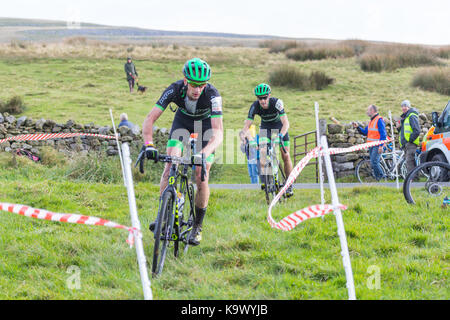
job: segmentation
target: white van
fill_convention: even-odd
[[[431,127],[424,139],[422,143],[422,152],[420,156],[420,163],[432,161],[438,161],[443,162],[450,163],[450,100],[441,115],[439,117],[437,112],[433,112],[432,116],[433,118],[433,127]]]

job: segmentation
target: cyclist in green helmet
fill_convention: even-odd
[[[284,169],[286,177],[288,177],[292,171],[293,167],[289,151],[289,133],[288,135],[289,123],[288,118],[284,108],[283,100],[271,96],[271,88],[268,84],[262,83],[253,90],[258,100],[253,103],[250,108],[247,119],[245,121],[241,139],[244,140],[246,136],[248,137],[248,131],[254,120],[255,115],[259,115],[261,119],[259,142],[260,147],[270,143],[273,135],[277,136],[280,132],[282,135],[281,144],[282,142],[286,152],[281,151],[282,158],[284,163]],[[262,147],[260,150],[261,169],[264,164],[266,148]],[[289,197],[293,195],[292,185],[290,186],[285,194]],[[265,181],[263,178],[261,181]]]
[[[200,152],[192,156],[195,164],[201,162],[202,152],[207,162],[207,170],[205,180],[201,182],[201,166],[196,166],[196,182],[198,190],[195,201],[195,220],[189,241],[190,245],[199,245],[201,238],[201,231],[204,217],[206,213],[210,193],[208,182],[209,173],[214,157],[215,150],[219,147],[223,140],[222,99],[217,89],[207,82],[211,79],[211,70],[209,65],[204,61],[198,58],[187,60],[182,70],[184,78],[171,84],[163,93],[145,120],[143,126],[144,148],[148,159],[158,159],[158,151],[153,144],[153,125],[170,103],[176,104],[178,109],[175,115],[169,137],[166,154],[173,156],[181,156],[184,148],[189,149],[189,138],[192,133],[197,133],[198,137],[196,150]],[[170,170],[170,164],[166,164],[160,183],[160,194],[165,190]],[[151,223],[150,229],[154,229],[154,223]]]

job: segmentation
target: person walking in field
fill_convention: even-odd
[[[130,92],[131,93],[133,92],[135,84],[135,80],[137,79],[138,75],[134,64],[131,57],[129,57],[128,56],[127,61],[124,66],[124,70],[126,74]]]
[[[378,108],[374,105],[370,105],[367,110],[367,116],[371,118],[369,125],[364,128],[360,127],[357,123],[353,122],[353,127],[357,129],[363,135],[367,136],[367,142],[381,141],[386,140],[387,136],[386,128],[385,123],[383,119],[378,112]],[[376,180],[378,181],[384,178],[383,171],[380,164],[380,158],[383,151],[383,145],[382,145],[369,148],[370,159],[373,172]]]

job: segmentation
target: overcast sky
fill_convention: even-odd
[[[0,17],[12,17],[63,20],[77,20],[108,25],[131,26],[153,29],[184,31],[202,31],[272,35],[302,38],[308,37],[317,38],[346,39],[354,38],[372,40],[430,44],[450,44],[450,0],[283,0],[212,0],[206,1],[184,0],[87,0],[67,1],[45,0],[34,1],[26,0],[1,1]]]

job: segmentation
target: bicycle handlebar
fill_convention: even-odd
[[[281,139],[283,139],[283,135],[280,133],[279,132],[280,145],[282,149],[283,153],[287,154],[285,153],[287,153],[285,148],[283,144],[283,140]]]
[[[159,162],[173,163],[192,166],[197,165],[193,163],[192,164],[192,160],[188,158],[184,158],[176,156],[173,156],[161,154],[160,156],[159,154],[157,160],[155,160],[155,163],[161,161]],[[142,174],[144,173],[144,169],[145,151],[141,151],[139,155],[135,164],[135,168],[139,162],[139,170]],[[202,152],[201,174],[201,181],[205,181],[206,171],[206,163],[205,156]]]

